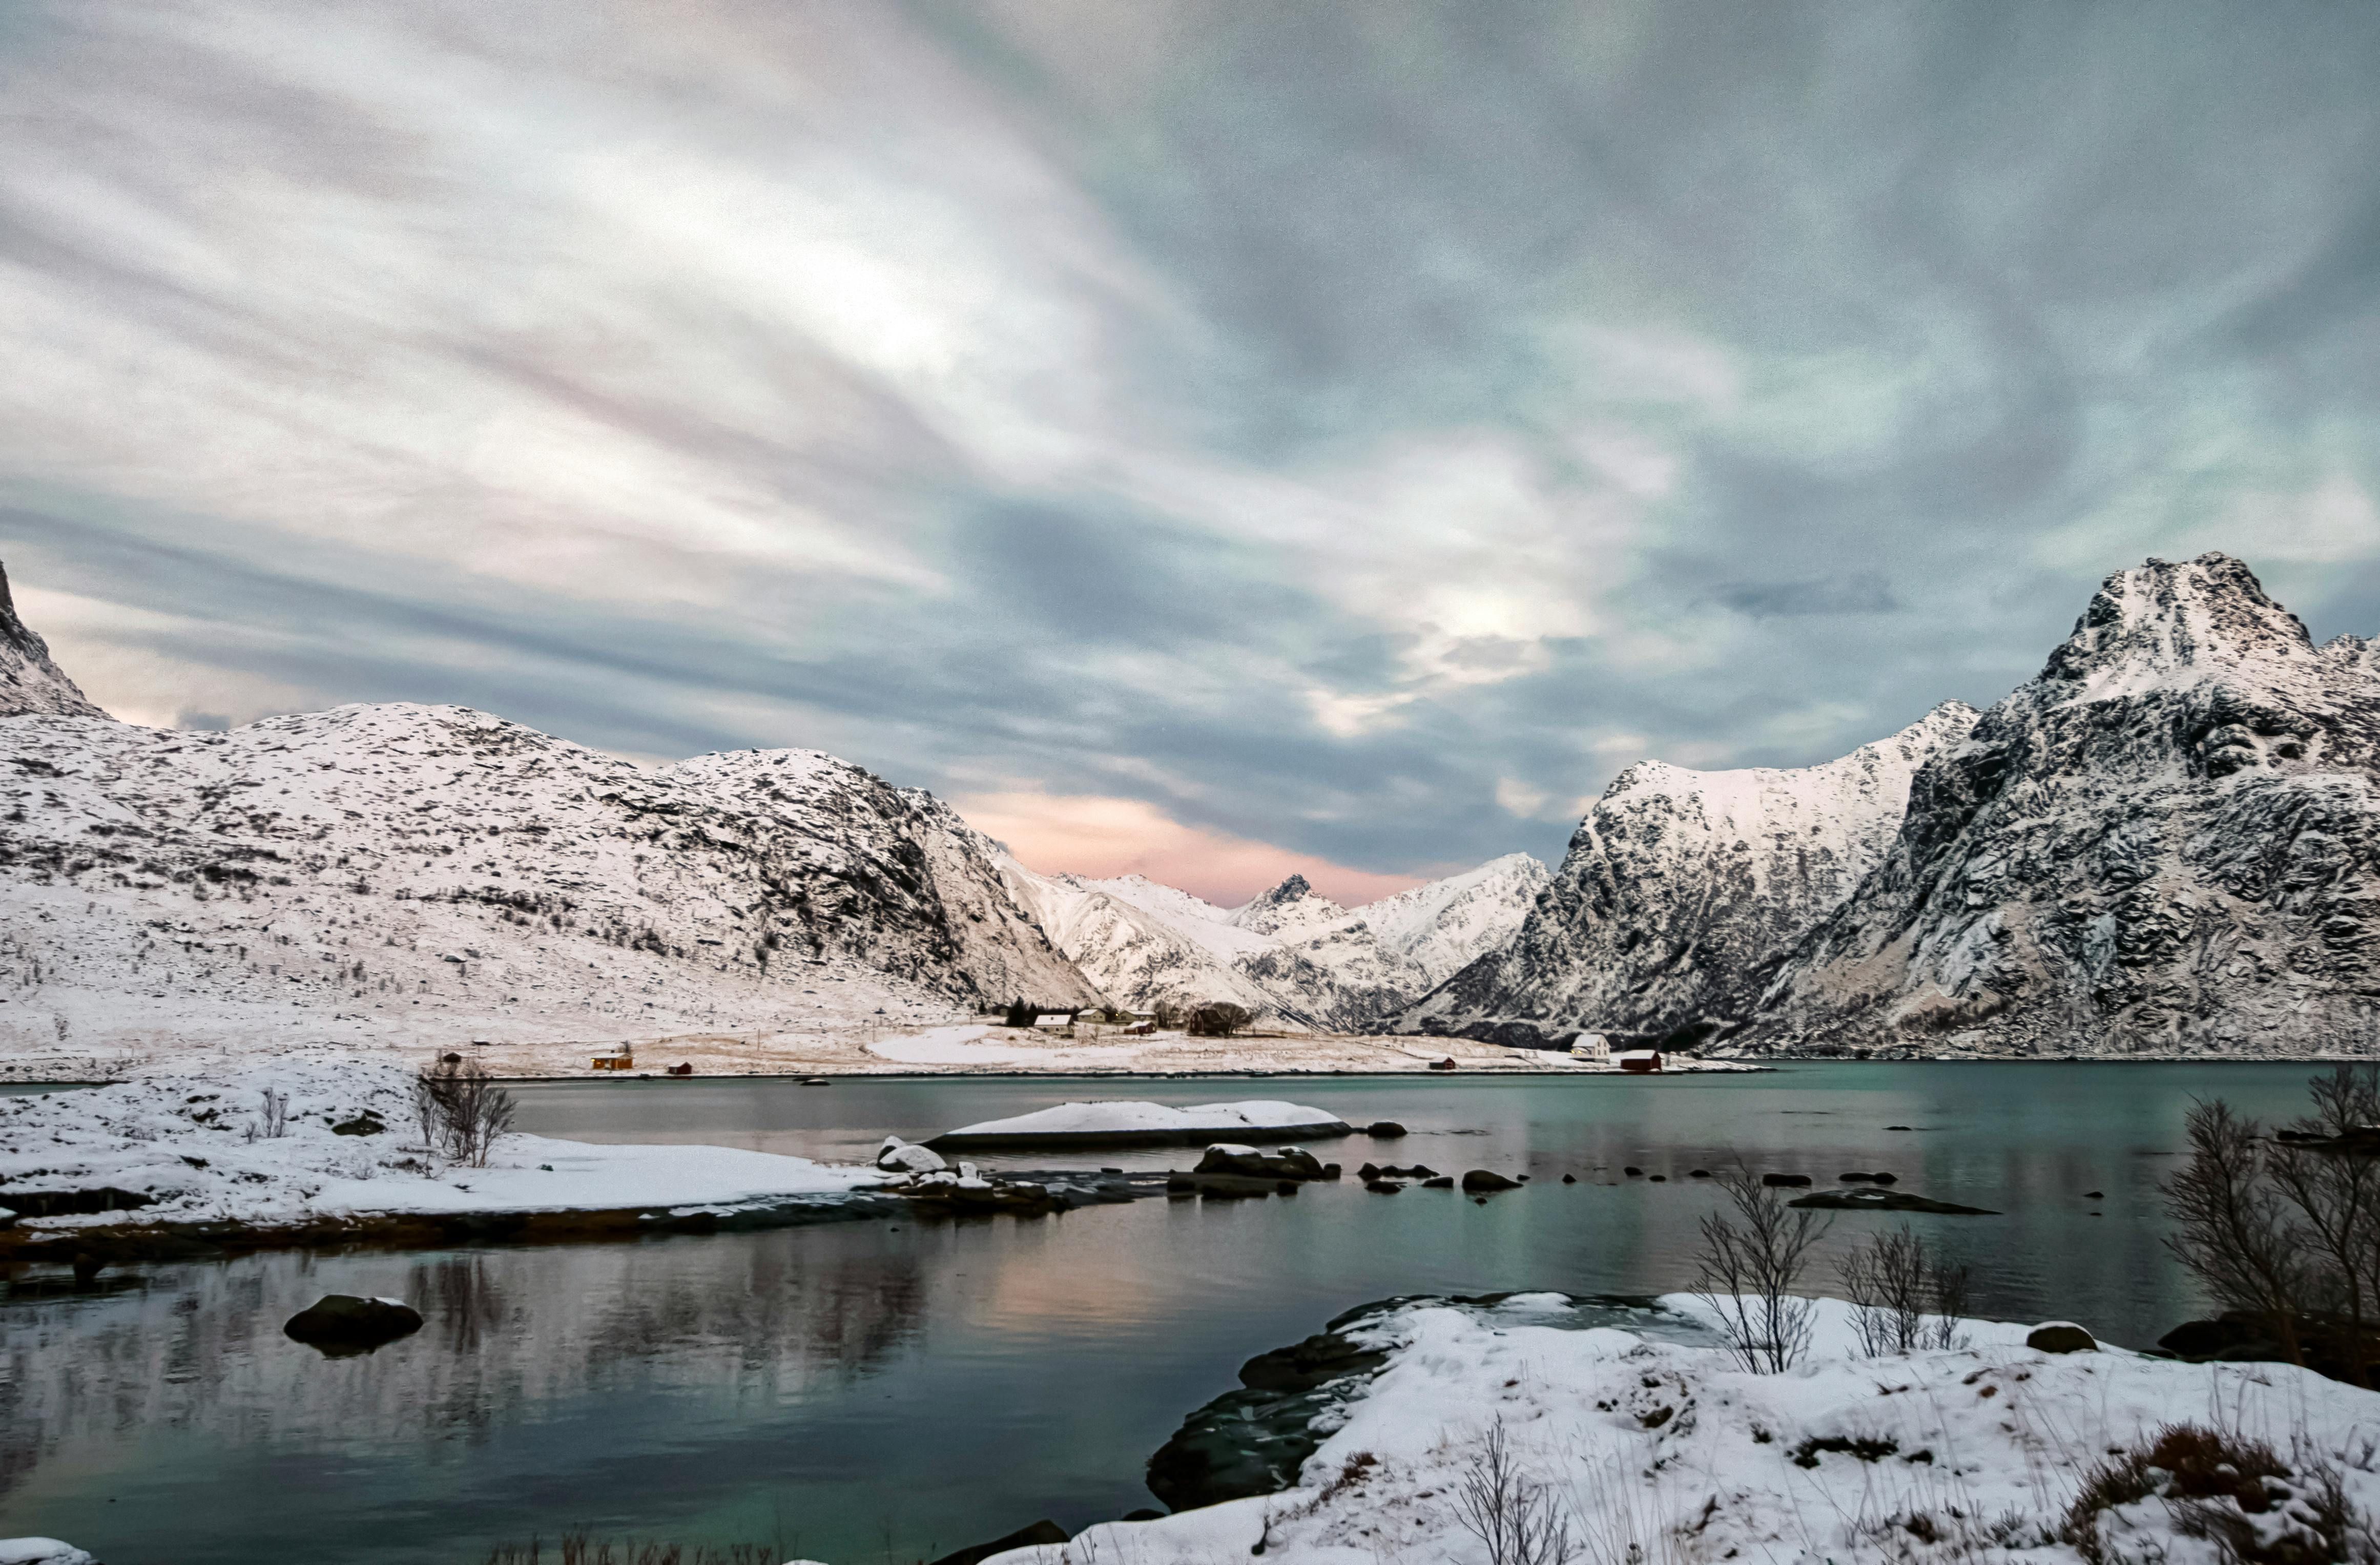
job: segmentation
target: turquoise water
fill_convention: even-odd
[[[1304,1336],[1349,1305],[1398,1293],[1528,1289],[1645,1294],[1690,1285],[1694,1222],[1711,1195],[1684,1176],[1731,1159],[1832,1183],[1841,1171],[1891,1170],[1904,1189],[2002,1211],[2002,1217],[1909,1219],[1974,1268],[1979,1314],[2082,1319],[2113,1341],[2146,1344],[2195,1306],[2162,1244],[2156,1198],[2191,1097],[2219,1093],[2252,1113],[2294,1113],[2306,1066],[1826,1063],[1747,1077],[1143,1081],[569,1082],[521,1089],[523,1130],[597,1140],[704,1141],[843,1159],[866,1155],[888,1131],[912,1137],[1075,1098],[1130,1096],[1179,1103],[1274,1096],[1411,1127],[1402,1141],[1339,1143],[1330,1157],[1532,1174],[1530,1186],[1479,1206],[1446,1191],[1371,1195],[1351,1182],[1259,1203],[1146,1202],[1028,1222],[873,1223],[624,1244],[386,1255],[276,1255],[106,1274],[91,1292],[20,1274],[0,1310],[0,1532],[64,1535],[115,1565],[189,1565],[306,1559],[462,1565],[496,1543],[584,1523],[691,1541],[752,1539],[840,1564],[926,1559],[1047,1515],[1073,1527],[1148,1504],[1140,1466],[1190,1409],[1229,1386],[1244,1358]],[[430,1317],[424,1332],[368,1357],[329,1362],[280,1336],[280,1322],[326,1291],[407,1296]],[[1168,1167],[1190,1154],[984,1158],[994,1165]],[[1834,1248],[1885,1220],[1862,1214],[1838,1223]],[[1670,1183],[1621,1178],[1632,1162]]]

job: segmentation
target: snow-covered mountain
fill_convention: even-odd
[[[1135,875],[1108,880],[1038,875],[1010,861],[1009,884],[1017,900],[1113,1003],[1134,1005],[1208,1000],[1233,1001],[1293,1025],[1331,1031],[1369,1031],[1479,952],[1508,940],[1546,881],[1545,867],[1527,855],[1514,855],[1352,911],[1315,893],[1303,877],[1294,875],[1239,908],[1226,909]]]
[[[1808,1050],[2298,1053],[2380,1048],[2380,676],[2372,642],[2346,636],[2319,647],[2240,560],[2214,552],[2180,564],[2158,561],[2108,576],[2040,675],[1996,705],[1918,776],[1898,839],[1860,891],[1807,937],[1769,989],[1743,1039],[1745,1048]]]
[[[1626,1040],[1657,1039],[1685,1030],[1714,1032],[1746,1008],[1745,983],[1841,904],[1883,858],[1901,824],[1912,777],[1929,758],[1963,738],[1977,714],[1953,701],[1890,737],[1813,768],[1695,771],[1652,760],[1626,769],[1584,819],[1552,882],[1511,941],[1493,947],[1395,1021],[1396,1029],[1529,1043],[1558,1042],[1588,1029]]]
[[[1054,1002],[1093,1001],[1095,992],[1014,906],[972,834],[931,796],[900,792],[858,768],[814,751],[738,751],[651,770],[465,708],[398,704],[271,719],[221,734],[151,730],[102,718],[37,715],[0,719],[0,894],[12,913],[0,933],[0,1041],[248,1038],[297,1026],[308,1037],[407,1037],[423,1025],[510,1038],[799,1025],[810,1017],[947,1018],[955,1006],[1026,992]]]
[[[17,613],[4,566],[0,568],[0,718],[35,712],[101,718],[106,716],[52,660],[45,641],[23,623]]]

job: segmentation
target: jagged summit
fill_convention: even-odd
[[[1264,935],[1278,935],[1297,928],[1317,927],[1343,919],[1348,911],[1334,901],[1318,895],[1302,874],[1292,873],[1278,884],[1231,913],[1230,921],[1233,926]]]
[[[53,660],[43,638],[24,624],[16,610],[4,564],[0,564],[0,717],[38,714],[106,719],[110,715],[89,699]]]
[[[2310,637],[2300,618],[2269,597],[2246,563],[2218,552],[2178,564],[2152,558],[2140,567],[2114,573],[2105,579],[2067,640],[2052,652],[2039,678],[2045,684],[2082,687],[2068,698],[2101,699],[2163,683],[2184,682],[2232,666],[2274,666],[2317,656]]]

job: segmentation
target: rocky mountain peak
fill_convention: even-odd
[[[0,566],[0,717],[38,714],[103,718],[109,715],[86,697],[52,659],[43,638],[26,625],[16,612],[4,564]]]
[[[2141,565],[2106,577],[2068,639],[2053,651],[2041,675],[2043,682],[2083,685],[2088,699],[2215,671],[2224,665],[2256,665],[2313,656],[2312,639],[2298,617],[2268,596],[2246,563],[2222,552],[2209,552],[2180,564],[2152,558]]]
[[[1312,888],[1306,879],[1300,874],[1293,873],[1277,885],[1258,896],[1248,904],[1252,908],[1281,906],[1312,895]]]

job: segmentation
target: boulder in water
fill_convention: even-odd
[[[1366,1127],[1364,1134],[1372,1138],[1380,1139],[1402,1137],[1408,1134],[1405,1126],[1396,1122],[1384,1120],[1373,1122]]]
[[[1200,1174],[1228,1174],[1252,1178],[1303,1181],[1326,1179],[1326,1166],[1311,1153],[1298,1148],[1284,1148],[1269,1155],[1250,1146],[1226,1143],[1208,1145],[1194,1172]]]
[[[285,1334],[332,1357],[368,1353],[419,1330],[424,1322],[421,1314],[400,1300],[334,1294],[326,1295],[285,1323]]]
[[[1461,1178],[1461,1188],[1467,1193],[1476,1194],[1519,1188],[1519,1182],[1488,1171],[1473,1170],[1465,1172]]]
[[[905,1142],[896,1135],[887,1135],[874,1160],[877,1168],[883,1171],[923,1174],[945,1171],[950,1166],[941,1156],[927,1146]]]

